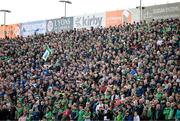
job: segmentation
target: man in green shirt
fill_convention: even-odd
[[[32,116],[33,118],[32,112],[34,111],[30,110],[29,111],[27,114],[27,119],[25,120],[30,121],[32,121]]]
[[[83,116],[84,120],[85,121],[90,121],[91,113],[89,108],[86,108]]]
[[[45,116],[48,121],[52,121],[53,115],[53,114],[49,107],[48,106]]]
[[[123,115],[121,111],[119,111],[119,112],[116,119],[118,119],[115,121],[123,121]]]
[[[85,112],[82,106],[80,106],[80,110],[78,114],[78,121],[84,121],[84,116]]]
[[[176,112],[175,117],[176,121],[180,121],[180,104],[178,104],[178,108]]]
[[[166,106],[163,111],[164,117],[165,115],[165,120],[169,120],[173,118],[174,112],[174,108],[172,107],[171,106],[170,102],[168,102],[167,101]]]
[[[159,90],[161,89],[157,89],[157,92],[155,96],[157,100],[158,99],[160,102],[162,99],[163,93]]]

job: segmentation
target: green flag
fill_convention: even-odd
[[[47,46],[46,50],[43,55],[42,58],[43,59],[46,61],[48,57],[49,57],[51,53],[51,48],[50,50],[49,46]]]

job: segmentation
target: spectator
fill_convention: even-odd
[[[27,119],[27,111],[24,111],[22,116],[20,117],[18,121],[26,121]]]
[[[90,121],[91,113],[89,108],[86,108],[85,111],[84,116],[83,114],[84,121]]]
[[[156,107],[155,116],[155,120],[164,120],[162,107],[160,107],[160,104],[157,104]]]
[[[83,121],[84,120],[84,116],[85,112],[82,106],[80,106],[79,110],[80,108],[78,116],[78,121]]]
[[[3,105],[2,106],[2,107],[0,111],[0,117],[1,115],[0,120],[7,120],[8,118],[8,111],[5,104]]]
[[[140,117],[139,116],[137,113],[138,112],[134,112],[134,114],[133,121],[140,121]]]
[[[166,106],[163,111],[163,113],[165,116],[165,120],[169,120],[173,118],[172,117],[174,113],[174,109],[173,108],[175,107],[171,107],[171,105],[169,101],[168,103],[167,101]]]
[[[178,104],[178,108],[176,112],[175,119],[177,121],[179,121],[180,119],[180,104]]]
[[[179,83],[180,78],[179,61],[180,52],[179,45],[180,21],[178,17],[177,19],[172,19],[154,20],[148,23],[144,21],[131,24],[127,24],[105,28],[96,28],[64,31],[57,33],[47,33],[44,35],[37,35],[26,37],[18,37],[14,39],[3,39],[0,43],[0,77],[0,120],[15,120],[25,116],[28,121],[37,120],[76,120],[80,121],[87,120],[133,120],[134,117],[137,120],[179,120],[179,110],[180,92]],[[48,45],[52,52],[46,61],[41,58]],[[23,112],[27,111],[26,117]]]
[[[53,117],[51,109],[48,107],[47,108],[46,112],[45,117],[48,121],[52,121],[53,119]],[[37,120],[37,119],[36,118],[36,120]]]

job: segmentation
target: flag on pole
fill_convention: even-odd
[[[43,55],[42,58],[43,59],[46,61],[48,57],[49,57],[51,53],[51,48],[50,50],[49,46],[47,46],[46,50]]]

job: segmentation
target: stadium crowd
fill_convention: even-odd
[[[5,55],[7,59],[0,59],[0,120],[14,120],[25,121],[44,120],[51,121],[55,120],[62,121],[76,121],[91,121],[100,120],[108,121],[112,120],[119,121],[161,120],[173,120],[180,121],[180,31],[180,19],[176,19],[171,19],[153,20],[147,23],[146,21],[136,22],[131,24],[127,23],[123,25],[105,28],[101,27],[97,28],[86,29],[63,31],[59,33],[48,33],[44,35],[35,35],[27,37],[18,37],[15,39],[4,39],[0,41],[0,53],[1,57]],[[48,46],[52,50],[46,62],[41,58]]]

